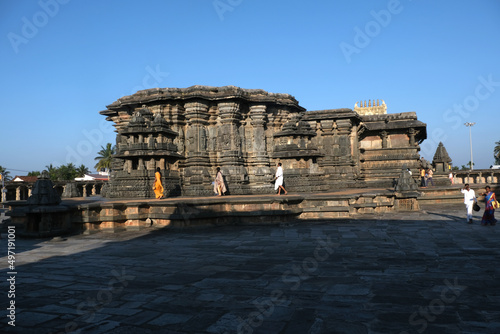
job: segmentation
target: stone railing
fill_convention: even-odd
[[[6,185],[6,192],[5,201],[14,201],[27,200],[31,195],[32,190],[35,182],[11,182]],[[103,185],[108,183],[106,181],[98,180],[88,181],[74,181],[81,196],[84,197],[100,195]],[[54,181],[54,187],[61,196],[66,185],[67,181]]]
[[[479,169],[477,170],[453,171],[455,184],[463,184],[467,183],[472,184],[496,184],[500,183],[500,169]]]

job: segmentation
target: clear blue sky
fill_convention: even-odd
[[[406,0],[394,1],[193,0],[145,1],[45,0],[4,1],[0,1],[1,132],[0,165],[11,169],[11,175],[26,175],[21,171],[43,170],[46,165],[83,164],[93,170],[97,153],[107,142],[115,143],[115,132],[98,112],[117,99],[141,89],[157,87],[187,87],[193,85],[225,86],[231,85],[293,95],[306,110],[350,108],[359,100],[384,99],[390,113],[416,111],[419,119],[427,124],[428,138],[422,146],[422,156],[431,161],[439,141],[443,142],[456,166],[470,161],[469,132],[464,122],[476,122],[472,134],[475,168],[488,168],[493,162],[493,144],[500,139],[500,4],[499,0],[463,1]]]

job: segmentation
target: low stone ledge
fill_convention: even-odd
[[[312,212],[349,212],[349,206],[341,206],[331,207],[325,206],[327,207],[315,207],[305,208],[301,211],[305,213]]]
[[[461,202],[463,198],[457,187],[430,190],[423,196],[396,193],[386,189],[377,190],[364,193],[349,189],[342,193],[318,194],[295,194],[283,196],[270,195],[254,196],[233,196],[198,198],[184,198],[160,200],[125,200],[120,202],[104,200],[88,203],[76,202],[63,205],[69,209],[68,213],[71,217],[72,229],[77,233],[89,234],[102,231],[112,233],[128,230],[137,230],[149,228],[180,228],[206,226],[235,225],[252,225],[275,224],[292,221],[335,219],[349,218],[357,215],[405,210],[419,210],[419,203],[430,204],[434,203]],[[27,224],[26,220],[18,220],[18,224]]]

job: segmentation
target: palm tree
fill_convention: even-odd
[[[56,180],[57,178],[57,168],[50,164],[45,166],[51,180]]]
[[[73,180],[77,175],[76,167],[75,167],[73,163],[69,163],[66,165],[62,165],[58,168],[57,169],[57,180]]]
[[[76,169],[77,177],[83,177],[84,175],[89,173],[89,169],[85,166],[83,164]]]
[[[494,155],[495,163],[496,165],[500,164],[500,141],[499,141],[495,143],[494,151]]]
[[[98,156],[93,160],[98,160],[98,162],[95,166],[96,170],[98,171],[103,168],[107,171],[111,168],[111,164],[114,153],[115,154],[116,150],[116,146],[112,146],[112,144],[108,142],[105,149],[102,145],[101,147],[102,149],[98,152]]]
[[[5,181],[9,181],[10,179],[10,175],[9,177],[10,172],[6,170],[7,169],[1,166],[0,167],[0,174],[2,174],[2,179],[5,183]],[[0,184],[1,186],[1,181]]]

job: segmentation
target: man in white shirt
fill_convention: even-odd
[[[467,219],[469,224],[473,224],[472,218],[472,214],[473,206],[474,202],[477,202],[477,197],[476,199],[475,191],[471,189],[470,188],[469,184],[467,183],[461,191],[464,196],[464,203],[466,207],[467,213]]]

